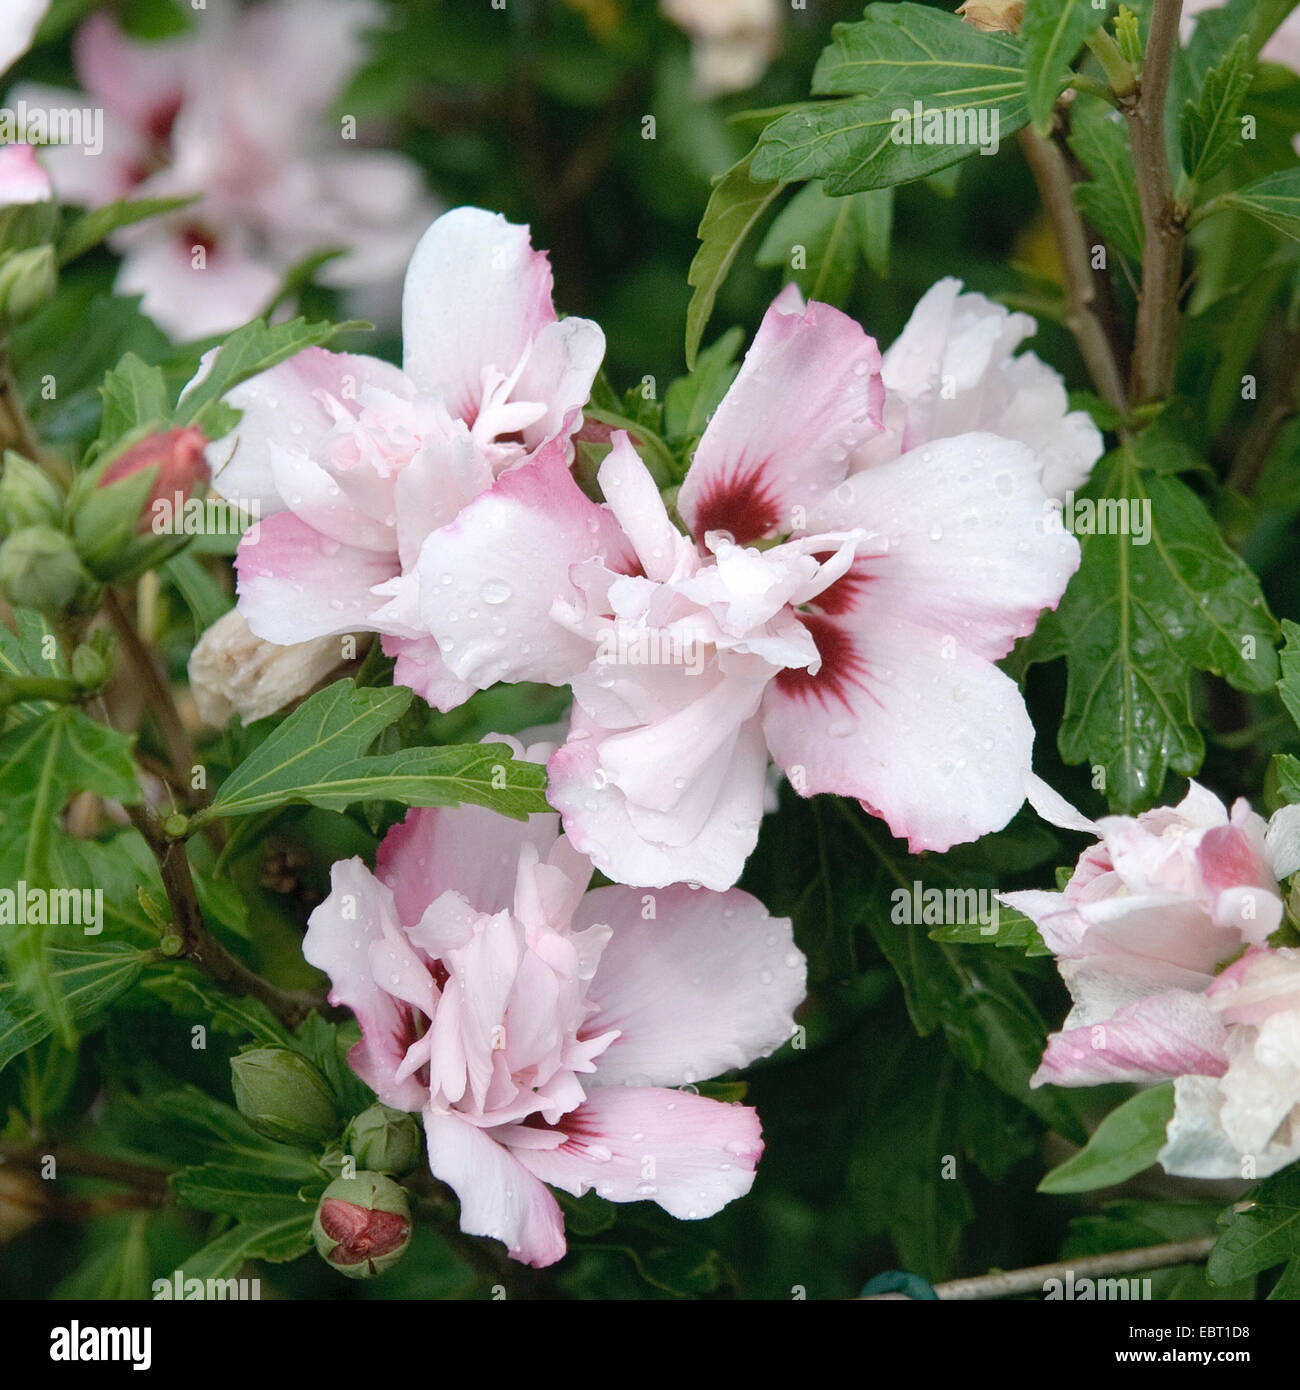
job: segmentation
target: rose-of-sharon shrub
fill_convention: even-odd
[[[239,610],[255,635],[273,643],[295,645],[321,636],[366,630],[384,633],[384,650],[398,658],[395,677],[444,709],[461,703],[473,689],[451,676],[419,616],[414,566],[425,541],[506,470],[542,450],[564,463],[605,347],[599,326],[581,318],[556,319],[547,256],[530,248],[528,229],[478,209],[460,207],[431,225],[411,261],[404,293],[404,370],[374,358],[309,349],[232,390],[225,399],[244,413],[237,430],[209,449],[214,489],[233,502],[256,503],[264,520],[241,544],[237,558]],[[616,534],[612,517],[599,522]]]
[[[719,890],[735,882],[758,834],[769,752],[802,795],[830,792],[854,797],[918,849],[944,849],[1005,825],[1021,802],[1034,733],[1017,686],[993,665],[1060,597],[1080,558],[1077,542],[1051,521],[1038,458],[1027,445],[987,433],[962,433],[851,473],[854,454],[880,434],[884,394],[876,345],[851,318],[787,291],[770,308],[734,383],[712,417],[676,501],[690,534],[678,532],[648,471],[622,434],[599,472],[602,491],[634,553],[634,564],[605,540],[573,480],[546,459],[519,468],[503,489],[475,500],[420,555],[421,614],[455,676],[479,688],[501,680],[571,681],[576,701],[571,736],[550,764],[550,796],[572,841],[612,879],[651,887],[685,879]],[[496,596],[491,623],[473,621],[483,595]]]
[[[1257,1068],[1248,1055],[1257,1039],[1235,1038],[1230,1023],[1259,1021],[1240,1011],[1247,994],[1231,994],[1250,960],[1278,954],[1262,948],[1284,918],[1281,881],[1300,868],[1300,807],[1286,807],[1266,822],[1240,798],[1229,812],[1214,794],[1194,782],[1178,807],[1159,807],[1135,817],[1113,816],[1089,823],[1042,786],[1032,794],[1039,811],[1056,824],[1095,832],[1100,842],[1083,852],[1068,884],[1061,893],[1030,891],[1002,895],[1002,901],[1034,920],[1075,1002],[1062,1031],[1052,1035],[1031,1085],[1081,1086],[1120,1081],[1151,1083],[1176,1078],[1177,1107],[1160,1160],[1168,1171],[1191,1176],[1240,1176],[1238,1148],[1227,1168],[1221,1160],[1230,1139],[1210,1121],[1222,1106],[1242,1134],[1255,1132],[1241,1115],[1247,1090],[1262,1117],[1274,1112],[1285,1091],[1267,1080],[1269,1040],[1264,1041]],[[1195,1171],[1204,1160],[1208,1134],[1222,1172]],[[1224,1094],[1236,1094],[1236,1109],[1225,1106]],[[1232,1067],[1238,1080],[1218,1085]]]
[[[8,68],[28,50],[35,36],[36,30],[50,7],[50,0],[6,0],[5,12],[0,30],[0,73]]]
[[[771,918],[756,899],[737,889],[719,895],[678,885],[651,896],[617,885],[586,892],[592,867],[560,833],[555,815],[537,815],[525,825],[474,807],[414,811],[383,840],[373,875],[358,858],[334,864],[331,895],[311,914],[304,955],[332,978],[331,1000],[354,1010],[363,1031],[350,1063],[385,1104],[423,1115],[431,1171],[459,1194],[462,1230],[504,1241],[513,1258],[541,1267],[559,1259],[566,1250],[561,1209],[546,1184],[579,1196],[591,1189],[614,1202],[654,1201],[678,1219],[705,1218],[749,1190],[763,1146],[755,1110],[676,1089],[768,1055],[793,1033],[793,1010],[804,996],[805,966],[786,919]]]
[[[93,104],[104,112],[104,148],[92,151],[72,144],[48,150],[49,166],[61,201],[95,207],[126,198],[203,196],[197,204],[114,234],[113,246],[124,255],[116,289],[143,296],[143,310],[174,337],[196,338],[231,330],[266,310],[290,269],[312,253],[340,247],[347,253],[319,268],[318,279],[340,289],[371,291],[364,307],[382,309],[381,291],[394,303],[403,267],[435,211],[416,164],[387,150],[360,149],[341,135],[331,109],[366,56],[365,31],[383,20],[383,9],[364,0],[268,0],[245,9],[226,3],[193,12],[191,33],[160,41],[134,40],[105,13],[93,14],[77,33],[73,51],[85,94],[26,84],[11,96],[30,105],[58,109]]]

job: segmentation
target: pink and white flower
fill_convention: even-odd
[[[618,885],[586,892],[592,867],[559,832],[556,816],[540,815],[522,825],[477,807],[414,811],[384,839],[374,874],[357,858],[334,864],[331,895],[311,914],[305,957],[331,976],[333,1002],[354,1010],[364,1035],[349,1057],[356,1072],[390,1106],[423,1114],[431,1171],[458,1193],[463,1231],[502,1240],[513,1257],[540,1268],[566,1253],[562,1214],[548,1185],[579,1196],[591,1189],[615,1202],[651,1200],[682,1220],[707,1217],[749,1190],[763,1146],[755,1110],[700,1097],[690,1085],[770,1053],[794,1031],[792,1012],[804,995],[805,961],[793,944],[790,921],[770,917],[758,901],[737,889],[716,895],[676,886],[651,897]]]
[[[34,147],[22,143],[0,147],[0,207],[46,202],[53,197],[51,180],[39,161]]]
[[[676,502],[690,535],[677,531],[646,468],[621,434],[599,473],[603,495],[634,555],[616,554],[593,516],[575,524],[585,500],[571,479],[553,474],[524,500],[525,470],[516,475],[517,499],[482,496],[426,545],[419,562],[421,615],[455,677],[477,688],[502,680],[572,681],[576,701],[571,738],[550,762],[551,797],[574,844],[619,882],[658,886],[685,879],[719,890],[734,883],[757,837],[769,753],[803,795],[827,791],[854,797],[918,849],[945,849],[1005,824],[1021,802],[1033,734],[1018,688],[993,665],[1060,595],[1078,563],[1077,542],[1048,520],[1039,459],[1026,444],[981,431],[940,439],[852,472],[853,456],[881,434],[884,393],[876,344],[847,316],[786,291],[771,307],[732,387],[713,415]],[[498,596],[491,623],[473,623],[472,613],[485,593]]]
[[[1094,831],[1100,841],[1082,854],[1065,891],[1003,894],[1003,901],[1032,919],[1052,952],[1075,1004],[1061,1032],[1052,1035],[1032,1084],[1077,1086],[1116,1081],[1155,1082],[1178,1077],[1179,1110],[1169,1131],[1171,1146],[1180,1133],[1189,1148],[1176,1150],[1171,1172],[1191,1173],[1191,1154],[1213,1128],[1207,1119],[1211,1102],[1225,1094],[1218,1081],[1234,1069],[1236,1076],[1259,1079],[1244,1051],[1258,1040],[1235,1034],[1232,1024],[1259,1022],[1242,1009],[1255,994],[1234,992],[1245,971],[1257,982],[1275,967],[1248,963],[1290,958],[1264,946],[1283,920],[1282,881],[1300,868],[1300,807],[1285,807],[1267,823],[1240,798],[1230,811],[1210,792],[1193,781],[1182,803],[1132,816],[1111,816],[1089,823],[1035,778],[1029,794],[1041,813],[1057,824]],[[1266,1086],[1256,1098],[1266,1103]]]
[[[174,337],[200,337],[232,329],[265,311],[288,269],[315,251],[342,246],[347,254],[321,268],[320,281],[343,289],[394,286],[433,210],[416,166],[387,151],[353,149],[329,129],[330,108],[366,55],[362,35],[380,13],[366,0],[268,0],[245,10],[223,5],[197,14],[193,34],[158,42],[135,41],[104,14],[93,15],[77,33],[74,55],[86,95],[30,85],[13,94],[33,106],[80,106],[89,98],[105,112],[104,149],[93,153],[74,146],[50,147],[47,161],[61,201],[94,206],[125,198],[203,195],[191,208],[118,232],[113,244],[124,256],[117,289],[143,295],[143,309]]]
[[[961,281],[948,277],[936,283],[918,303],[901,335],[883,355],[882,374],[885,387],[884,432],[861,452],[859,467],[891,458],[935,440],[979,430],[1028,444],[1041,464],[1043,489],[1050,498],[1063,498],[1068,490],[1082,487],[1105,447],[1101,433],[1086,411],[1071,411],[1061,375],[1031,352],[1014,355],[1021,342],[1036,331],[1036,322],[1028,314],[1011,312],[975,292],[962,292]]]
[[[538,472],[567,474],[568,452],[605,345],[601,330],[588,320],[555,317],[547,256],[530,248],[528,230],[479,209],[462,208],[446,214],[430,227],[410,263],[404,297],[405,369],[371,358],[310,349],[236,388],[225,398],[244,413],[235,434],[209,448],[215,490],[266,518],[238,552],[239,608],[254,635],[282,646],[354,631],[382,632],[386,652],[399,658],[396,677],[445,709],[461,702],[473,689],[451,675],[420,617],[414,567],[428,536],[453,521],[464,506],[525,460],[536,460]],[[614,519],[589,502],[568,518],[588,543],[608,538],[607,554],[622,553]],[[502,479],[507,499],[517,485]]]
[[[1300,1157],[1300,949],[1254,947],[1219,975],[1209,987],[1205,999],[1225,1031],[1225,1066],[1214,1075],[1184,1074],[1175,1081],[1175,1112],[1167,1130],[1167,1142],[1158,1157],[1169,1173],[1196,1178],[1266,1177]]]
[[[9,68],[31,47],[37,29],[50,7],[50,0],[7,0],[6,10],[0,30],[0,73]]]

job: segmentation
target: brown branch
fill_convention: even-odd
[[[1061,149],[1027,127],[1018,132],[1021,147],[1037,185],[1056,238],[1063,269],[1067,307],[1065,321],[1074,336],[1097,391],[1108,404],[1124,413],[1127,408],[1123,382],[1113,348],[1096,310],[1097,292],[1084,225],[1074,201],[1070,173]]]
[[[1272,381],[1269,392],[1243,436],[1226,479],[1226,486],[1240,495],[1247,496],[1254,490],[1273,447],[1284,425],[1297,413],[1297,397],[1300,393],[1300,333],[1288,332],[1282,341],[1276,360],[1284,364],[1281,374]]]
[[[330,1017],[340,1016],[328,1007],[323,997],[311,991],[286,991],[261,978],[230,953],[208,929],[202,917],[183,839],[170,838],[155,811],[145,803],[126,808],[133,822],[140,831],[158,863],[180,941],[176,956],[191,962],[219,986],[234,995],[259,999],[287,1028],[293,1028],[313,1010]]]
[[[1043,1291],[1047,1279],[1064,1280],[1071,1272],[1075,1279],[1108,1277],[1206,1260],[1217,1237],[1207,1236],[1198,1239],[1083,1257],[1072,1260],[952,1281],[933,1286],[938,1298],[945,1301],[990,1299]],[[908,1295],[900,1293],[869,1295],[865,1301],[906,1299]]]
[[[188,789],[194,767],[199,761],[196,748],[179,714],[171,691],[160,673],[152,655],[140,637],[116,593],[110,587],[105,591],[104,608],[128,658],[139,676],[146,699],[156,719],[171,766],[168,782],[175,788]],[[195,804],[207,804],[207,791],[190,790],[187,795]]]
[[[1174,55],[1178,48],[1181,0],[1155,0],[1137,97],[1120,102],[1129,126],[1144,232],[1144,251],[1130,394],[1134,407],[1166,399],[1173,391],[1177,353],[1179,298],[1186,213],[1176,203],[1166,147],[1165,108]]]
[[[3,355],[0,359],[0,454],[5,449],[12,448],[34,462],[40,461],[41,453],[39,440],[26,413],[9,360]]]
[[[43,1171],[47,1158],[53,1157],[56,1167],[56,1175],[65,1171],[77,1176],[101,1179],[123,1185],[163,1202],[169,1198],[168,1174],[161,1169],[88,1151],[57,1145],[23,1145],[0,1140],[0,1165],[9,1165],[39,1174]]]

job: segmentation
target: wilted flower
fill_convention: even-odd
[[[222,727],[237,713],[245,724],[265,718],[307,693],[348,659],[344,644],[356,645],[354,635],[320,637],[292,645],[273,644],[255,636],[237,609],[232,609],[205,631],[192,652],[188,666],[190,685],[201,719],[215,727]]]

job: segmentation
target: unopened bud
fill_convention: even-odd
[[[237,1107],[251,1126],[266,1137],[283,1143],[302,1144],[320,1143],[338,1131],[338,1118],[329,1086],[322,1074],[306,1058],[286,1048],[262,1047],[238,1054],[231,1061],[232,1081]]]
[[[155,503],[165,502],[174,514],[177,498],[183,503],[208,472],[203,456],[204,435],[194,426],[151,435],[129,448],[94,475],[85,475],[89,484],[80,491],[73,507],[73,532],[84,561],[93,574],[104,581],[125,582],[167,558],[184,543],[185,537],[170,533],[153,534]]]
[[[411,1115],[378,1103],[355,1116],[345,1134],[345,1146],[361,1168],[389,1174],[402,1175],[413,1169],[419,1160],[421,1144],[419,1127]]]
[[[376,1172],[363,1171],[350,1178],[337,1178],[325,1190],[313,1221],[313,1235],[318,1252],[335,1269],[350,1278],[368,1278],[386,1271],[402,1256],[410,1240],[412,1227],[409,1202],[403,1189],[390,1178]]]
[[[177,494],[187,500],[197,483],[208,481],[209,471],[205,458],[206,438],[200,429],[191,425],[148,436],[125,451],[110,463],[99,479],[98,487],[105,488],[156,467],[157,473],[140,515],[138,530],[150,530],[152,503],[161,499],[171,502]]]
[[[57,286],[57,260],[52,246],[45,245],[9,253],[0,259],[0,314],[10,322],[18,323],[28,318],[52,297]]]
[[[11,449],[5,453],[3,474],[0,478],[0,526],[10,533],[32,525],[57,525],[62,518],[64,498],[57,485],[44,470]]]
[[[60,613],[85,606],[83,602],[95,585],[82,567],[74,544],[65,533],[47,525],[29,526],[14,533],[0,547],[0,588],[12,604],[36,609],[47,614]]]

